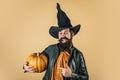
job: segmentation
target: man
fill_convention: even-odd
[[[51,45],[44,50],[41,54],[42,54],[47,57],[48,60],[46,64],[47,64],[46,69],[45,67],[46,72],[44,77],[43,80],[89,80],[88,72],[87,71],[85,61],[82,53],[77,49],[73,46],[72,40],[73,36],[77,34],[80,29],[80,25],[78,25],[74,27],[71,25],[70,20],[67,16],[65,12],[62,11],[59,4],[57,2],[57,6],[58,14],[57,12],[58,24],[59,25],[58,27],[54,26],[51,27],[49,31],[50,35],[55,38],[59,39],[59,43],[57,44]],[[25,71],[30,72],[36,72],[33,67],[31,67],[26,64],[23,66]]]

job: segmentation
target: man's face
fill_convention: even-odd
[[[62,44],[63,43],[64,44],[65,43],[69,40],[67,39],[70,39],[74,36],[70,33],[70,29],[68,28],[66,29],[64,29],[58,32],[58,37]]]

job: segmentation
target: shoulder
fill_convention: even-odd
[[[78,49],[74,47],[73,51],[73,55],[76,59],[77,60],[84,61],[84,56],[82,52]]]
[[[73,51],[74,55],[81,57],[83,57],[83,53],[78,49],[75,47],[73,47]]]
[[[52,44],[47,47],[45,48],[47,49],[57,47],[57,44]]]
[[[44,51],[49,51],[54,49],[57,48],[57,44],[51,44],[53,45],[48,45],[50,46],[46,47]]]
[[[82,53],[80,50],[73,46],[73,51],[79,54],[83,54]]]

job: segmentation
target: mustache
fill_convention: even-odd
[[[61,51],[67,50],[65,51],[69,50],[70,47],[72,43],[72,38],[68,39],[67,37],[63,37],[59,39],[59,47]],[[62,40],[65,39],[67,40],[66,43],[62,43]]]
[[[60,43],[62,40],[63,39],[70,40],[66,37],[63,37],[59,39]]]

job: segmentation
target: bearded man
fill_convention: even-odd
[[[59,40],[59,43],[52,45],[48,46],[40,55],[40,56],[44,56],[48,59],[46,63],[44,64],[47,64],[44,69],[46,70],[45,77],[44,75],[43,80],[89,80],[89,78],[85,62],[82,52],[78,50],[78,49],[73,46],[72,39],[74,36],[75,35],[79,32],[80,28],[80,25],[78,25],[74,27],[71,24],[70,20],[67,16],[65,12],[61,10],[60,6],[57,2],[57,8],[58,12],[57,15],[58,23],[58,27],[54,26],[52,26],[49,30],[50,35],[55,38]],[[26,64],[22,67],[24,67],[25,72],[37,72],[33,67],[29,66]],[[41,64],[40,64],[41,66],[43,65]],[[42,61],[41,63],[43,63]]]

